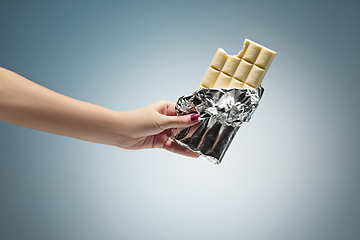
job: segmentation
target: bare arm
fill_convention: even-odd
[[[103,107],[71,98],[52,91],[4,68],[0,68],[0,121],[3,121],[25,127],[56,134],[80,139],[93,142],[117,146],[128,149],[154,148],[156,147],[165,149],[188,156],[196,157],[197,155],[187,150],[168,140],[170,133],[170,128],[191,126],[196,123],[197,115],[179,117],[175,115],[173,103],[162,101],[140,109],[130,111],[122,112],[110,110]]]

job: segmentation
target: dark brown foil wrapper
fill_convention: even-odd
[[[263,94],[264,90],[261,86],[257,89],[202,89],[197,91],[190,95],[186,95],[179,98],[177,102],[176,109],[177,115],[184,115],[192,113],[200,113],[199,122],[191,127],[183,129],[172,129],[172,140],[185,147],[205,157],[211,162],[215,164],[220,164],[224,155],[233,139],[243,122],[248,122],[256,109]]]

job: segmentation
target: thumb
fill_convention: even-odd
[[[199,113],[195,113],[193,114],[178,116],[164,116],[165,118],[165,120],[163,124],[164,129],[177,128],[184,128],[189,127],[193,125],[198,122],[198,119],[200,115]]]

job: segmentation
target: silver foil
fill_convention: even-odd
[[[197,91],[190,95],[183,96],[178,99],[176,107],[176,111],[178,115],[183,115],[193,113],[200,113],[199,122],[191,127],[183,129],[172,129],[172,139],[179,144],[205,157],[211,162],[215,164],[220,164],[230,144],[243,122],[248,122],[256,109],[263,94],[264,90],[261,86],[257,89],[202,89]]]

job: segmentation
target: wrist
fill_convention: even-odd
[[[127,134],[125,121],[126,117],[126,112],[109,110],[109,111],[106,115],[106,117],[104,116],[98,126],[98,131],[101,132],[101,138],[99,142],[100,143],[115,146],[121,147],[123,140],[124,139],[125,139]]]

